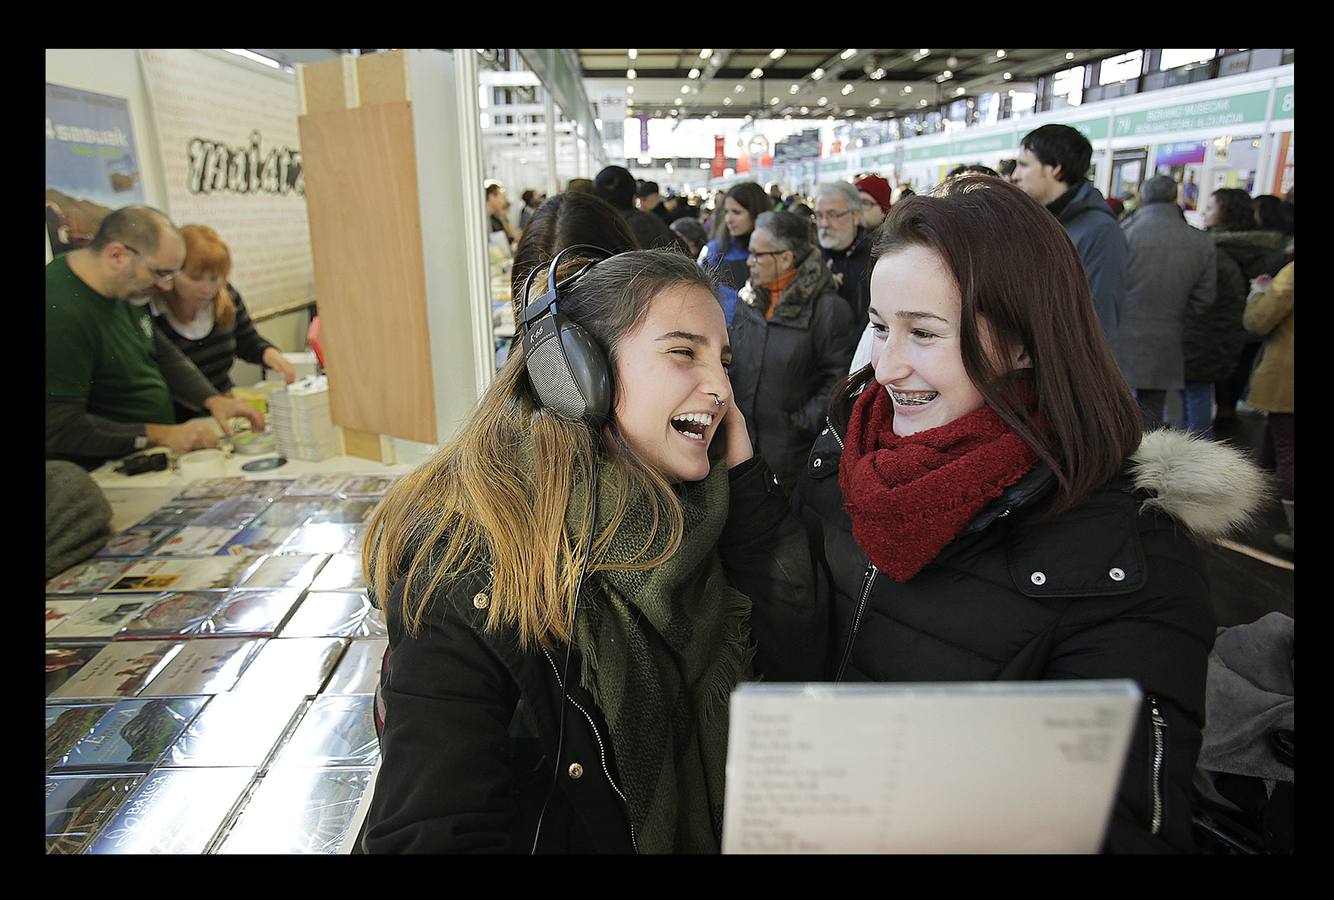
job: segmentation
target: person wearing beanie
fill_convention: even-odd
[[[675,245],[675,239],[666,224],[658,217],[635,207],[635,199],[637,187],[634,177],[626,168],[618,166],[607,166],[597,174],[593,182],[593,193],[607,202],[624,217],[642,248],[651,249]]]
[[[875,174],[867,174],[854,181],[854,185],[861,194],[861,202],[863,213],[863,225],[870,233],[878,228],[891,208],[891,188],[887,180]]]

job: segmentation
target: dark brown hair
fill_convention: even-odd
[[[725,213],[725,201],[729,198],[745,209],[755,220],[761,213],[773,211],[773,200],[757,182],[749,181],[732,186],[717,205],[715,213],[716,217],[712,238],[720,240],[720,256],[725,255],[731,234],[726,230]]]
[[[1015,186],[991,176],[967,174],[946,181],[934,194],[909,196],[893,206],[872,249],[872,265],[886,255],[916,246],[934,251],[954,277],[961,297],[960,333],[962,362],[971,382],[1008,426],[1052,469],[1060,486],[1045,512],[1050,516],[1079,506],[1092,492],[1114,477],[1142,439],[1142,425],[1138,410],[1095,315],[1089,283],[1076,248],[1054,216]],[[831,420],[843,434],[856,396],[875,380],[871,365],[852,374],[831,404]],[[990,325],[1000,348],[1022,346],[1033,367],[1007,372],[985,343],[978,320]],[[1030,382],[1036,396],[1036,412],[1023,402],[1019,385]]]
[[[605,201],[590,193],[568,191],[548,198],[533,214],[516,247],[511,274],[511,291],[517,314],[521,309],[522,286],[534,268],[544,266],[561,250],[576,244],[589,244],[603,249],[613,255],[641,248],[624,217]]]
[[[1215,227],[1220,231],[1232,232],[1257,230],[1251,197],[1246,191],[1238,188],[1221,188],[1213,192],[1212,198],[1218,209],[1219,224]]]

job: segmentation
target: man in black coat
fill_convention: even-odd
[[[868,309],[870,301],[868,268],[872,241],[862,222],[860,193],[849,182],[825,182],[816,189],[815,212],[818,239],[823,257],[834,274],[838,293],[849,305],[853,315],[853,332],[859,336],[868,323]]]
[[[628,170],[619,166],[608,166],[599,172],[593,183],[593,193],[613,206],[626,220],[642,249],[655,249],[674,246],[675,240],[669,228],[659,217],[635,208],[636,181]]]

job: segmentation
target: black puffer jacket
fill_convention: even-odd
[[[1222,376],[1210,379],[1190,379],[1219,381],[1228,378],[1236,366],[1237,355],[1244,344],[1258,343],[1263,339],[1245,331],[1241,321],[1251,281],[1262,275],[1275,276],[1287,262],[1288,253],[1285,249],[1288,239],[1278,232],[1258,230],[1228,231],[1211,230],[1217,250],[1219,297],[1221,301],[1225,278],[1235,291],[1239,285],[1241,293],[1241,304],[1234,318],[1229,319],[1228,326],[1234,330],[1218,337],[1224,345],[1211,352],[1211,344],[1206,344],[1200,349],[1211,356],[1217,352],[1217,365],[1208,368],[1225,371]],[[1236,346],[1238,352],[1232,354],[1230,368],[1223,363],[1223,350]],[[1193,346],[1186,344],[1183,349],[1190,355]]]
[[[821,249],[820,254],[832,273],[841,276],[841,284],[837,285],[836,291],[846,302],[852,314],[854,331],[859,335],[866,325],[869,317],[868,311],[870,299],[869,277],[870,257],[874,236],[859,225],[854,239],[848,248],[840,251]]]
[[[781,295],[779,304],[769,321],[763,316],[770,303],[770,291],[747,282],[739,292],[739,301],[729,331],[733,360],[730,372],[735,401],[746,419],[754,451],[765,459],[787,489],[793,489],[811,446],[824,422],[824,413],[836,385],[845,378],[859,332],[852,331],[852,317],[839,295],[817,248],[812,248],[798,265],[796,278]]]
[[[1188,534],[1212,535],[1234,526],[1261,502],[1263,482],[1258,471],[1230,448],[1167,431],[1149,434],[1123,474],[1073,511],[1043,523],[1030,513],[1055,484],[1051,471],[1041,464],[987,507],[922,571],[902,585],[873,569],[853,537],[837,476],[842,452],[839,436],[830,428],[817,441],[794,502],[833,591],[827,676],[852,681],[922,682],[1133,678],[1147,698],[1133,740],[1104,849],[1123,853],[1192,849],[1189,790],[1201,743],[1207,659],[1215,633],[1203,560]],[[1155,774],[1154,758],[1161,750],[1166,762]]]
[[[530,852],[555,771],[557,788],[542,819],[539,852],[634,852],[635,846],[607,726],[601,712],[578,682],[579,660],[573,657],[563,752],[556,763],[565,649],[520,651],[513,630],[484,631],[490,579],[480,574],[450,581],[434,596],[418,636],[407,634],[401,614],[401,585],[385,603],[390,642],[379,690],[382,761],[370,808],[358,842],[359,851],[375,853]],[[809,680],[818,677],[827,638],[828,610],[815,600],[806,540],[771,472],[758,457],[731,470],[729,518],[718,547],[729,582],[752,599],[751,630],[757,646],[755,670],[769,680]]]

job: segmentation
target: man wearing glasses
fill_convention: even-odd
[[[817,187],[815,202],[815,219],[819,244],[826,263],[833,272],[839,295],[848,303],[853,315],[855,332],[860,333],[868,323],[869,283],[865,277],[870,256],[871,240],[862,224],[860,192],[848,181],[824,182]]]
[[[164,214],[146,206],[128,206],[107,215],[89,246],[58,257],[46,266],[46,458],[69,460],[93,469],[108,459],[152,446],[166,446],[177,454],[217,445],[219,438],[207,422],[194,421],[176,425],[172,399],[207,412],[228,432],[231,417],[245,417],[257,431],[264,428],[263,416],[243,402],[222,396],[185,355],[151,325],[146,304],[153,286],[169,287],[185,259],[185,246],[179,232]]]

